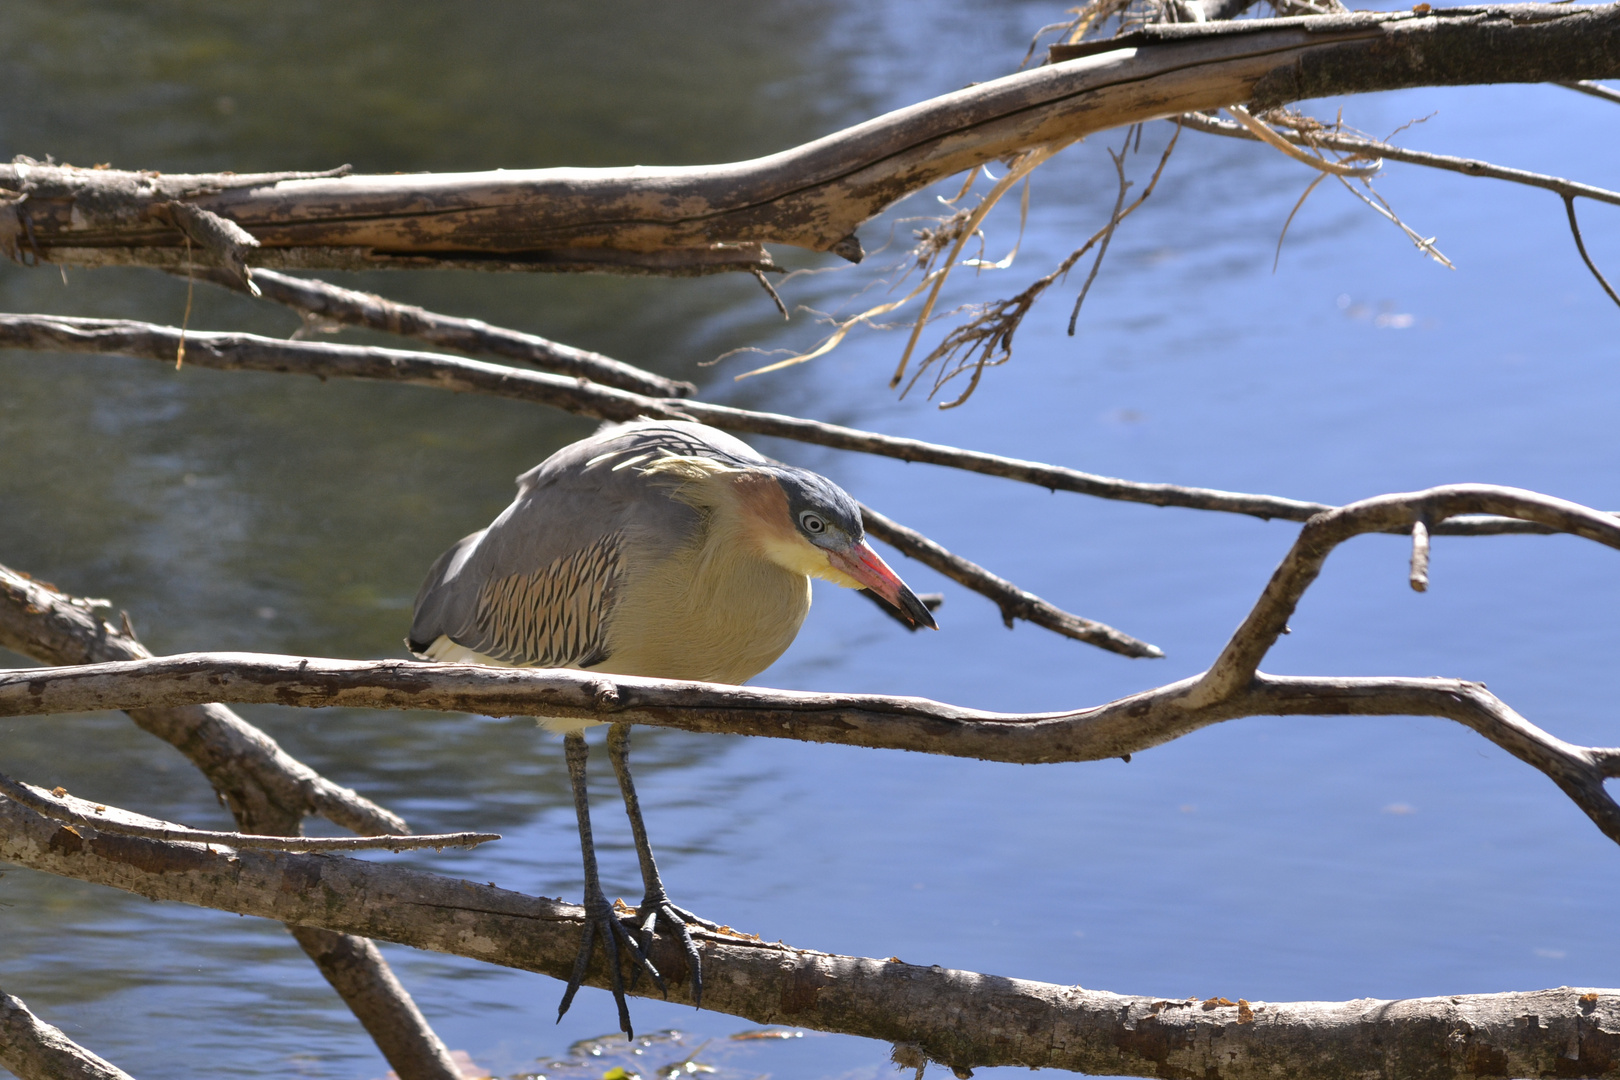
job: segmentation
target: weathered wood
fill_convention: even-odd
[[[271,738],[220,703],[127,710],[136,725],[177,747],[209,780],[244,830],[291,836],[299,833],[304,816],[312,812],[365,835],[409,832],[404,820],[355,792],[329,780],[284,752]],[[401,1080],[459,1080],[460,1073],[443,1044],[372,942],[313,928],[289,927],[296,941],[348,1005]],[[120,630],[99,619],[96,604],[71,597],[0,565],[0,645],[47,663],[66,664],[150,657],[125,620]]]
[[[0,990],[0,1064],[22,1080],[133,1080],[127,1073],[69,1039],[61,1030],[37,1018],[21,1000]]]
[[[855,228],[905,195],[948,175],[1036,146],[1062,144],[1115,126],[1242,102],[1269,106],[1310,97],[1433,85],[1620,77],[1620,6],[1510,5],[1166,27],[1149,40],[1099,44],[1099,52],[1005,77],[910,106],[796,148],[748,161],[717,166],[519,170],[478,173],[362,176],[223,186],[223,178],[75,169],[24,162],[0,168],[0,188],[16,195],[0,202],[0,245],[15,255],[86,265],[133,263],[174,268],[184,264],[184,236],[155,208],[178,199],[236,222],[259,241],[255,264],[276,267],[469,266],[496,269],[677,273],[772,269],[763,242],[856,255]]]
[[[1005,1065],[1192,1080],[1274,1080],[1279,1074],[1307,1080],[1368,1076],[1469,1080],[1482,1076],[1620,1077],[1620,992],[1578,989],[1390,1001],[1284,1003],[1129,996],[901,962],[834,955],[695,928],[705,972],[704,1007],[761,1022],[787,1024],[897,1042],[954,1069]],[[0,860],[143,895],[381,940],[565,978],[576,954],[582,910],[574,905],[414,870],[332,856],[220,850],[66,828],[0,797]],[[684,958],[677,944],[659,937],[653,951],[675,1001],[688,1001]],[[591,986],[606,986],[607,972],[599,959],[586,976]],[[635,994],[658,993],[644,980]]]

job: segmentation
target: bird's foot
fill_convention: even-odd
[[[661,931],[674,936],[679,942],[686,957],[691,976],[691,986],[694,1007],[701,1007],[702,987],[701,959],[697,946],[690,933],[689,926],[695,925],[716,931],[720,929],[719,925],[673,904],[662,889],[648,890],[639,907],[634,920],[642,953],[650,953],[654,934]],[[638,968],[632,975],[631,987],[635,986],[640,973]]]
[[[567,1012],[585,976],[596,939],[600,938],[606,955],[611,988],[617,1007],[620,1028],[629,1040],[634,1038],[625,993],[619,950],[621,942],[633,960],[632,989],[644,969],[659,989],[667,995],[667,987],[661,975],[648,958],[646,951],[600,891],[585,896],[585,924],[573,970],[558,1010],[558,1021]]]

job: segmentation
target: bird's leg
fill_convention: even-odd
[[[610,756],[629,818],[645,888],[645,895],[638,909],[640,941],[643,952],[650,952],[653,933],[658,929],[661,919],[665,928],[679,939],[689,964],[694,1007],[701,1004],[702,984],[700,955],[688,929],[688,924],[700,925],[711,930],[718,930],[719,926],[671,903],[663,886],[649,842],[629,766],[629,723],[613,723],[610,728],[607,742]],[[637,976],[632,974],[632,987]]]
[[[588,751],[582,732],[574,731],[564,735],[565,753],[575,806],[583,860],[585,925],[573,970],[558,1010],[559,1021],[569,1008],[586,974],[595,938],[600,937],[606,953],[612,989],[618,1011],[620,1029],[633,1040],[633,1032],[624,990],[618,947],[621,939],[635,961],[637,975],[644,966],[660,990],[666,989],[663,980],[631,933],[615,914],[600,885],[589,813],[586,766]]]

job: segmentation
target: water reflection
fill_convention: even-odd
[[[1602,983],[1620,956],[1603,901],[1620,886],[1613,849],[1541,778],[1439,720],[1245,720],[1121,762],[1026,768],[650,731],[635,736],[641,794],[673,893],[694,910],[794,944],[1130,991],[1319,999]],[[871,334],[788,376],[730,384],[740,365],[695,366],[738,344],[802,348],[822,331],[803,318],[784,328],[753,282],[416,274],[338,276],[403,300],[534,331],[707,383],[710,397],[1123,475],[1336,501],[1456,479],[1513,482],[1601,506],[1620,506],[1608,436],[1617,399],[1610,311],[1567,248],[1556,199],[1391,169],[1384,190],[1460,264],[1455,275],[1428,266],[1348,198],[1312,197],[1270,275],[1276,232],[1306,180],[1291,163],[1238,143],[1186,136],[1155,197],[1118,237],[1073,341],[1061,334],[1071,290],[1030,316],[1014,362],[992,374],[969,407],[945,414],[884,389],[899,343]],[[748,5],[146,5],[18,3],[0,74],[0,133],[7,151],[158,168],[429,168],[726,160],[783,147],[868,113],[1005,71],[1050,9]],[[344,656],[400,656],[410,597],[433,556],[509,502],[512,478],[590,425],[519,405],[408,388],[185,370],[140,361],[0,354],[0,561],[127,608],[154,649],[237,648]],[[1166,646],[1169,660],[1133,663],[998,620],[989,604],[912,566],[915,588],[948,592],[941,635],[906,636],[857,597],[822,589],[801,638],[764,684],[911,693],[1011,710],[1091,703],[1198,670],[1237,622],[1292,537],[1292,527],[1088,500],[774,442],[762,449],[825,473],[873,504],[1053,601]],[[381,1076],[378,1059],[282,929],[8,869],[0,881],[0,983],[135,1075]],[[1437,541],[1431,593],[1410,594],[1398,541],[1370,537],[1336,554],[1268,670],[1480,677],[1538,723],[1579,742],[1613,744],[1608,704],[1584,678],[1612,661],[1617,561],[1591,544],[1538,538]],[[548,895],[577,895],[579,866],[560,748],[525,721],[447,715],[244,709],[297,756],[431,829],[494,828],[506,842],[405,862]],[[1380,131],[1441,105],[1418,145],[1598,180],[1620,168],[1620,141],[1570,136],[1615,122],[1611,108],[1546,88],[1398,94],[1350,104],[1361,125]],[[606,994],[586,993],[558,1029],[551,981],[391,947],[386,951],[448,1041],[503,1075],[528,1070],[614,1025]],[[227,823],[207,786],[179,756],[115,716],[0,721],[4,771],[201,827]],[[1019,263],[999,276],[958,274],[954,302],[1007,295],[1052,266],[1105,219],[1115,191],[1101,146],[1083,145],[1042,169]],[[2,269],[0,307],[178,321],[185,285],[149,272]],[[887,1073],[881,1046],[821,1037],[764,1069],[802,1077]],[[288,335],[298,321],[274,307],[199,287],[191,325]],[[789,283],[788,301],[831,311],[871,282],[873,266]],[[740,1021],[637,1001],[637,1024],[724,1038]],[[622,821],[604,810],[598,836],[610,891],[638,880]],[[1592,215],[1586,238],[1595,251],[1620,251],[1614,216]],[[1132,171],[1149,169],[1169,131],[1150,128]],[[892,218],[934,212],[926,192]],[[863,230],[876,249],[892,222]]]

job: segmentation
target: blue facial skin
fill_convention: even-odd
[[[786,495],[790,514],[797,529],[809,542],[823,548],[843,549],[864,539],[864,531],[858,505],[844,490],[817,474],[789,467],[773,470],[776,479]]]

